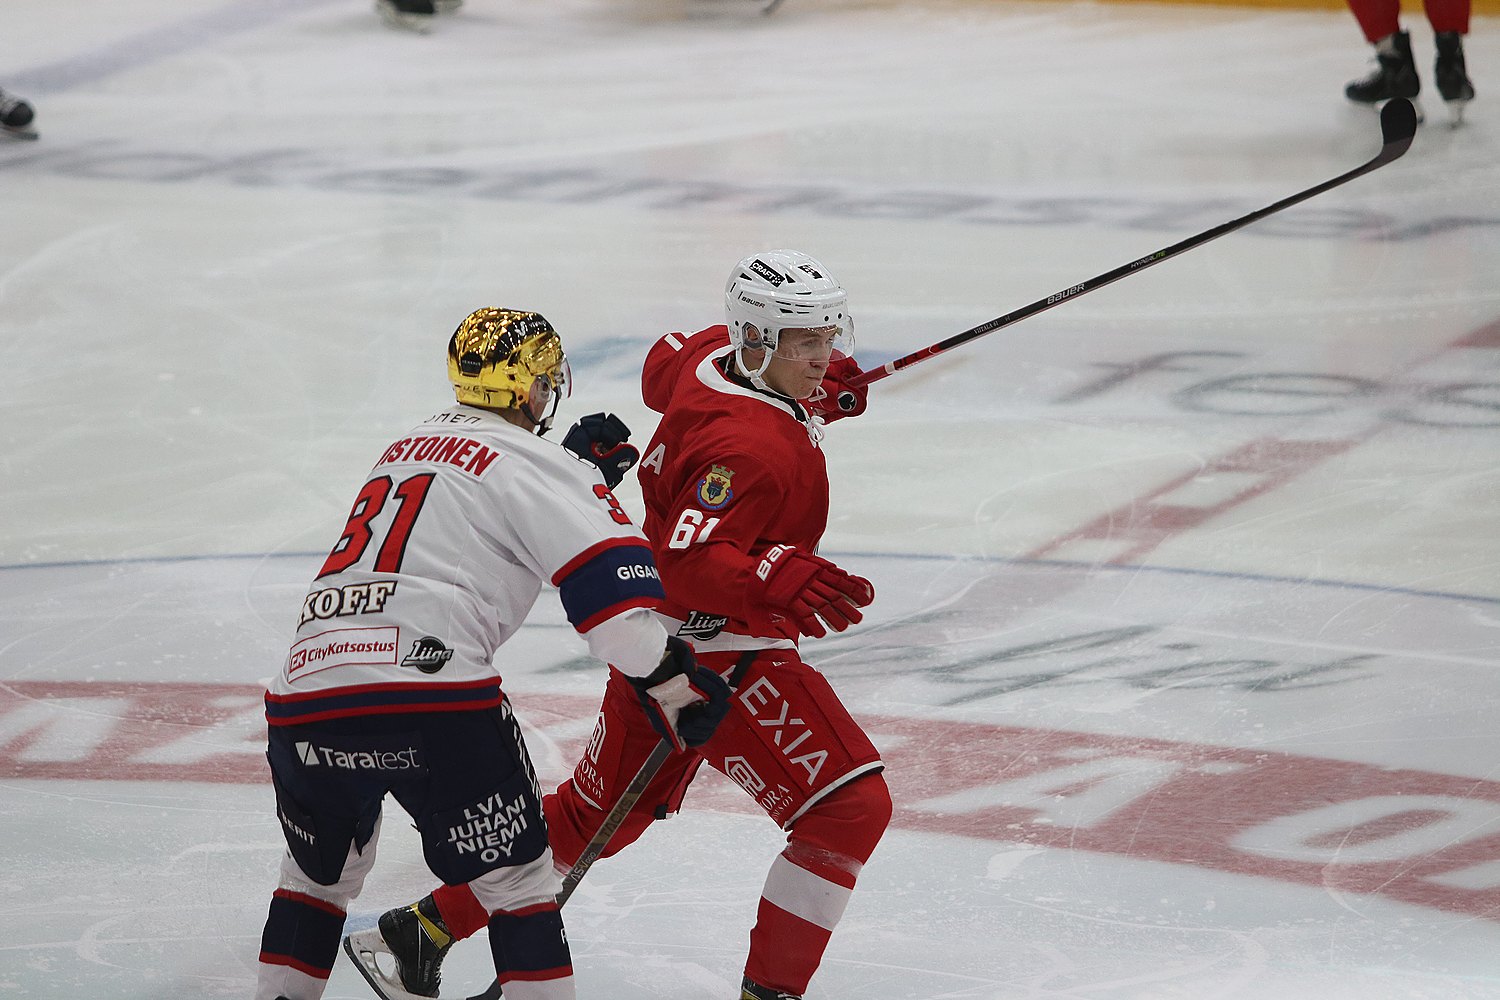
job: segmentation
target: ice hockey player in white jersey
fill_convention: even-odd
[[[555,897],[561,887],[548,844],[540,791],[493,656],[526,619],[545,582],[556,587],[568,619],[596,657],[631,676],[652,725],[679,747],[706,742],[727,709],[728,685],[695,662],[688,645],[668,636],[651,611],[663,597],[650,548],[610,492],[602,447],[576,454],[542,438],[568,388],[568,369],[559,337],[543,317],[533,312],[483,308],[466,317],[449,342],[448,367],[458,404],[424,421],[384,449],[356,496],[348,521],[301,604],[297,630],[284,665],[266,692],[270,770],[287,849],[263,933],[256,1000],[319,1000],[343,936],[345,915],[374,862],[383,798],[388,792],[414,819],[428,866],[444,883],[469,885],[490,913],[488,931],[498,980],[510,1000],[569,1000],[574,994],[570,954]],[[382,995],[403,996],[398,983],[382,982],[355,956],[358,968]],[[569,446],[605,422],[597,419],[573,429]]]

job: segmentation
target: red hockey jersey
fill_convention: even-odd
[[[642,384],[645,403],[664,415],[638,468],[646,507],[645,524],[667,598],[661,609],[669,628],[704,651],[793,645],[799,635],[788,621],[767,628],[765,613],[746,605],[749,582],[764,551],[779,543],[814,552],[828,523],[829,490],[825,458],[817,443],[822,429],[801,405],[724,374],[725,359],[733,360],[726,327],[720,324],[691,335],[667,334],[652,347],[644,367]]]

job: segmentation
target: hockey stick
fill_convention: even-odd
[[[1388,102],[1381,111],[1382,149],[1374,158],[1355,169],[1232,221],[1225,223],[1088,280],[1071,286],[1038,301],[873,369],[859,373],[850,380],[855,387],[870,384],[911,366],[1150,267],[1389,164],[1406,153],[1413,141],[1417,120],[1411,101],[1399,98]],[[837,398],[840,408],[850,412],[858,404],[852,394],[846,391]]]
[[[559,907],[564,905],[591,866],[603,853],[617,830],[662,766],[674,751],[671,742],[663,738],[651,752],[602,821],[600,826],[563,881],[563,886],[556,898]],[[501,984],[497,980],[483,992],[467,1000],[500,1000],[502,993]]]
[[[557,897],[559,907],[567,901],[593,863],[601,856],[615,833],[661,767],[674,751],[671,743],[663,738],[652,751],[603,820],[598,830],[583,851],[563,881],[563,887]]]

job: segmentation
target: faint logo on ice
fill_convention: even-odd
[[[1252,639],[1215,636],[1212,644],[1200,633],[1194,633],[1195,641],[1178,640],[1164,625],[1141,624],[1055,635],[1029,642],[996,644],[992,635],[934,643],[906,637],[903,633],[920,632],[953,618],[949,612],[915,615],[864,634],[889,639],[844,662],[837,654],[823,659],[843,681],[859,676],[882,676],[894,668],[905,676],[966,689],[942,704],[968,704],[1029,690],[1085,686],[1120,686],[1138,692],[1202,689],[1233,690],[1261,694],[1353,683],[1376,676],[1370,668],[1385,658],[1377,654],[1353,654],[1315,662],[1289,662]],[[1094,708],[1106,711],[1119,705],[1095,701]],[[822,648],[835,651],[837,644],[830,642]]]

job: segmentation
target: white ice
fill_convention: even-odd
[[[301,595],[378,449],[448,399],[440,349],[458,319],[481,304],[539,309],[563,332],[578,384],[565,416],[610,408],[649,434],[634,375],[652,337],[716,323],[728,266],[753,249],[789,245],[818,255],[849,287],[866,365],[903,355],[1345,171],[1379,148],[1376,118],[1341,97],[1368,54],[1349,14],[1183,6],[792,0],[766,19],[729,0],[470,0],[426,37],[390,32],[360,0],[234,0],[198,7],[159,0],[54,0],[5,10],[0,85],[36,103],[39,141],[0,140],[0,830],[0,997],[247,997],[281,844],[263,764],[257,685],[280,664]],[[875,385],[869,414],[828,429],[835,508],[824,551],[874,580],[880,596],[865,626],[807,647],[881,745],[899,805],[808,999],[1383,1000],[1500,997],[1500,220],[1494,20],[1478,17],[1466,46],[1479,95],[1456,130],[1433,92],[1411,153],[1378,173]],[[724,778],[707,776],[680,815],[590,874],[566,910],[582,998],[731,998],[762,878],[781,837]],[[548,594],[500,663],[545,781],[561,780],[590,725],[602,675]],[[352,927],[430,887],[414,834],[394,811]],[[489,956],[473,941],[450,959],[446,996],[479,990]],[[371,995],[342,957],[326,996]],[[1432,34],[1415,8],[1406,14],[1428,82]]]

